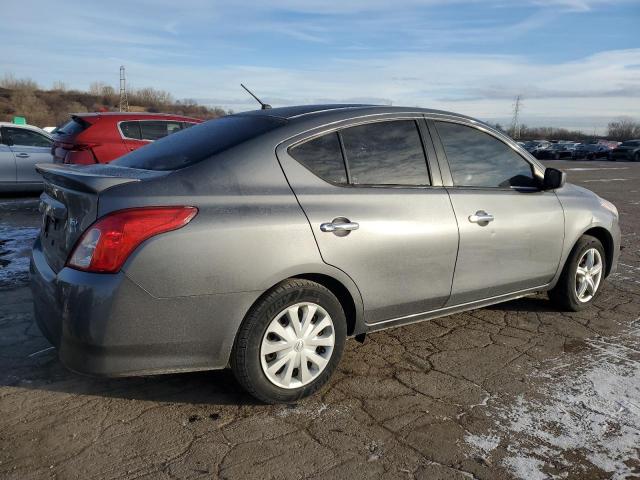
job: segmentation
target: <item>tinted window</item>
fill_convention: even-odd
[[[187,129],[178,134],[165,137],[145,147],[134,151],[116,160],[112,163],[120,166],[153,170],[174,170],[194,164],[232,147],[265,133],[285,123],[286,121],[272,117],[233,115],[212,120]]]
[[[24,146],[39,147],[51,147],[52,140],[36,132],[25,129],[8,127],[2,128],[2,138],[4,143],[8,145]]]
[[[448,122],[435,122],[440,137],[444,147],[455,186],[491,187],[536,186],[536,184],[530,164],[517,154],[507,145],[501,141],[475,128]]]
[[[157,140],[182,129],[181,122],[157,121],[140,121],[141,138],[144,140]]]
[[[414,120],[402,121],[380,122],[347,128],[341,131],[351,182],[355,184],[386,185],[429,185],[429,179],[425,156],[417,126]]]
[[[325,180],[335,183],[343,184],[347,182],[345,167],[340,146],[338,134],[334,132],[311,140],[292,148],[290,152],[291,156],[301,163],[314,173]]]
[[[122,133],[125,138],[134,139],[141,139],[141,135],[139,122],[135,121],[129,121],[125,122],[120,122],[120,128]]]
[[[88,128],[90,124],[79,117],[73,117],[70,121],[55,130],[55,134],[64,135],[76,135]]]

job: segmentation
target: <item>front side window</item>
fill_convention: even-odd
[[[36,132],[25,129],[8,127],[2,128],[2,135],[3,143],[10,145],[36,147],[51,147],[52,143],[52,140]]]
[[[290,149],[290,155],[316,175],[325,180],[333,183],[346,184],[347,180],[345,166],[341,150],[339,138],[337,132],[333,132],[308,141],[294,147]]]
[[[444,147],[453,180],[454,186],[506,188],[515,187],[536,187],[537,183],[533,174],[532,166],[515,152],[508,145],[494,137],[473,127],[447,122],[436,121],[437,130]]]
[[[350,175],[351,183],[355,185],[406,185],[417,186],[430,184],[425,155],[417,125],[414,120],[378,122],[346,128],[340,132],[343,142],[345,155]]]

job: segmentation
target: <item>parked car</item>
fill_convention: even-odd
[[[577,144],[571,143],[554,143],[549,147],[545,149],[537,150],[534,156],[539,159],[553,159],[572,158]]]
[[[41,189],[43,185],[42,177],[36,172],[35,165],[53,161],[51,154],[51,147],[53,140],[49,134],[37,127],[29,125],[0,122],[0,191],[4,192],[11,191],[27,191]]]
[[[55,130],[53,137],[55,142],[52,151],[55,163],[84,164],[108,163],[123,155],[150,143],[160,138],[202,122],[202,120],[177,115],[150,113],[99,112],[74,114],[68,122]]]
[[[605,278],[616,269],[620,240],[617,210],[612,204],[586,189],[565,183],[562,171],[545,167],[504,134],[467,116],[424,109],[381,106],[320,105],[268,109],[222,117],[159,140],[104,166],[48,165],[39,167],[48,184],[42,199],[42,229],[33,249],[30,268],[36,320],[45,336],[57,347],[61,361],[72,370],[94,375],[121,376],[231,367],[241,385],[264,402],[290,402],[315,392],[328,380],[339,362],[347,336],[362,340],[365,333],[435,318],[544,291],[563,309],[580,310],[591,304]]]
[[[551,147],[552,143],[547,141],[539,140],[533,141],[525,142],[524,148],[536,158],[541,154],[541,152]]]
[[[579,159],[583,158],[589,160],[600,159],[608,159],[609,157],[610,150],[607,146],[599,144],[579,144],[574,151],[573,156],[574,159]]]
[[[611,159],[615,161],[620,160],[630,160],[640,162],[640,140],[630,140],[622,143],[616,148],[611,151]]]

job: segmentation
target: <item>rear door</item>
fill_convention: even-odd
[[[51,153],[51,149],[53,142],[51,139],[37,132],[23,128],[11,127],[2,127],[2,137],[10,147],[15,157],[16,171],[16,182],[36,183],[43,182],[41,177],[36,171],[34,166],[38,163],[49,163],[53,161]]]
[[[545,285],[552,280],[558,268],[564,240],[564,212],[554,191],[541,191],[533,165],[501,139],[470,124],[442,121],[429,122],[438,152],[442,160],[443,181],[447,185],[460,230],[460,243],[451,297],[448,304],[455,305]]]
[[[432,310],[442,306],[449,298],[458,242],[458,232],[454,214],[446,191],[442,186],[433,151],[422,118],[410,115],[402,118],[385,118],[380,121],[345,125],[341,128],[323,129],[294,138],[279,146],[277,154],[289,182],[308,218],[324,261],[344,271],[354,280],[362,295],[367,323],[374,323]]]

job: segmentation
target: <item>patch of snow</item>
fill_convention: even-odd
[[[493,416],[496,423],[488,436],[468,434],[464,440],[475,449],[487,453],[498,447],[496,432],[508,440],[507,454],[501,462],[515,477],[528,480],[550,478],[544,467],[550,464],[576,468],[575,455],[581,456],[589,463],[605,472],[613,479],[628,478],[638,471],[626,464],[630,460],[637,460],[640,454],[640,369],[639,352],[640,328],[635,326],[629,332],[613,339],[598,338],[587,341],[592,353],[575,357],[572,364],[559,370],[552,382],[546,374],[539,375],[542,385],[533,395],[519,395],[511,405],[499,406]]]
[[[24,281],[28,278],[29,258],[32,246],[39,231],[39,228],[27,227],[12,227],[4,225],[0,225],[0,285],[9,285],[18,283]]]
[[[484,436],[467,433],[465,440],[468,444],[472,446],[478,451],[484,454],[488,453],[495,449],[499,446],[500,442],[500,437],[494,435]]]

